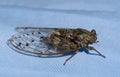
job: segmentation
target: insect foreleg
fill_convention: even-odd
[[[103,55],[93,47],[91,46],[86,47],[90,50],[94,50],[95,51],[101,56],[104,58],[106,57]]]
[[[76,52],[75,50],[75,53],[71,55],[68,59],[66,59],[63,65],[64,65],[74,56],[78,53],[78,49]]]

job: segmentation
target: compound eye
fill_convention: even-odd
[[[92,34],[96,35],[96,31],[97,30],[93,29],[91,31]]]

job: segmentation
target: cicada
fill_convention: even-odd
[[[23,53],[32,54],[40,56],[44,56],[44,57],[48,56],[52,56],[63,55],[68,53],[73,52],[71,56],[67,59],[65,61],[63,65],[65,65],[68,61],[69,60],[78,53],[81,48],[86,48],[88,50],[92,50],[96,51],[98,55],[102,56],[104,58],[106,57],[103,55],[93,47],[91,46],[90,45],[90,44],[97,43],[97,35],[95,30],[93,28],[91,31],[84,29],[80,28],[74,29],[58,28],[48,28],[32,27],[17,27],[16,30],[19,33],[14,34],[8,41],[7,44],[14,49]]]

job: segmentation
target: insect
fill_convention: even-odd
[[[89,50],[93,50],[97,52],[98,54],[99,55],[103,57],[104,58],[106,57],[103,55],[93,47],[88,45],[98,42],[97,41],[97,35],[95,30],[93,29],[90,31],[89,31],[85,29],[80,28],[74,29],[58,28],[48,28],[32,27],[18,27],[17,26],[16,31],[18,31],[18,33],[13,35],[10,39],[9,39],[7,44],[14,49],[19,51],[23,53],[33,54],[41,56],[52,56],[61,55],[69,53],[73,51],[74,53],[67,59],[65,61],[63,65],[64,65],[74,56],[80,51],[78,50],[84,47]]]

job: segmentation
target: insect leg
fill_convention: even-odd
[[[67,59],[65,61],[63,65],[64,65],[74,56],[78,53],[78,49],[77,51],[74,51],[76,52]]]
[[[107,57],[103,55],[93,47],[91,46],[86,47],[90,50],[94,50],[95,51],[101,56],[104,58]]]

